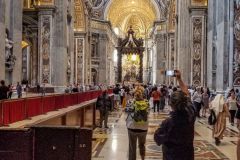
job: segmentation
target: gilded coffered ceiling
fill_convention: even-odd
[[[119,29],[121,33],[126,33],[130,26],[132,25],[137,37],[146,37],[146,36],[150,30],[153,25],[154,21],[158,19],[157,18],[158,14],[152,1],[153,0],[113,0],[109,7],[109,9],[107,13],[107,20],[111,21],[113,27]]]

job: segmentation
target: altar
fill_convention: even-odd
[[[118,50],[118,73],[117,78],[119,83],[123,82],[123,81],[127,83],[135,83],[137,82],[142,83],[143,81],[143,53],[145,49],[143,45],[143,40],[142,38],[138,39],[135,37],[134,32],[131,26],[130,27],[127,37],[124,39],[119,39],[117,50]]]

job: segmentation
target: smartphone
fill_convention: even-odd
[[[165,70],[165,75],[168,76],[170,76],[175,77],[176,75],[175,74],[175,70],[167,70],[166,72]]]

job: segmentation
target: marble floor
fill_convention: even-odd
[[[96,128],[94,132],[93,141],[92,160],[127,160],[128,150],[128,142],[127,129],[125,125],[126,113],[120,111],[112,112],[109,118],[109,129],[104,129]],[[225,136],[220,146],[216,146],[211,136],[212,132],[212,128],[207,123],[207,119],[199,119],[196,121],[195,132],[195,138],[194,142],[195,148],[195,160],[237,160],[236,155],[236,145],[238,132],[236,127],[232,127],[231,125],[227,124],[227,129],[225,133]],[[157,146],[153,140],[153,136],[154,132],[159,125],[164,119],[168,117],[168,113],[162,113],[158,114],[150,113],[150,123],[148,131],[146,147],[146,160],[162,160],[162,154],[161,147]],[[137,159],[140,160],[139,154]]]

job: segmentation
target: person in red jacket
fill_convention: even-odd
[[[157,106],[157,112],[159,112],[160,106],[160,98],[161,94],[157,89],[157,87],[155,87],[154,86],[153,91],[151,96],[153,97],[153,107],[154,105],[153,109],[154,107],[154,113],[155,111]]]

